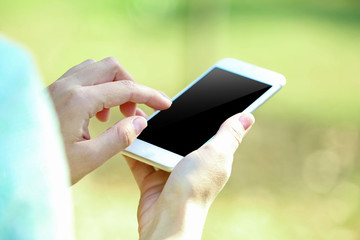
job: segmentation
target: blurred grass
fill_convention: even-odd
[[[236,153],[232,176],[228,184],[211,209],[204,233],[204,239],[334,239],[350,240],[359,238],[360,212],[360,167],[360,97],[360,7],[357,1],[328,0],[323,2],[274,0],[264,1],[218,1],[210,2],[129,0],[125,1],[73,1],[15,0],[0,3],[0,31],[14,39],[23,43],[34,53],[46,84],[50,84],[69,68],[88,58],[99,60],[108,56],[115,56],[140,83],[159,89],[173,96],[220,58],[233,57],[283,73],[288,78],[287,86],[255,113],[257,123]],[[136,186],[122,158],[117,156],[73,187],[77,233],[78,239],[137,239],[136,211],[138,195]],[[117,109],[112,109],[112,119],[105,124],[92,120],[90,125],[92,136],[96,136],[122,117]],[[151,109],[143,108],[150,114]]]

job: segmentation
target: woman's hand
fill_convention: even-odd
[[[141,239],[200,239],[208,210],[212,202],[225,185],[231,173],[234,152],[254,122],[254,117],[250,114],[237,114],[224,122],[217,133],[211,141],[197,150],[191,153],[181,160],[171,173],[160,170],[156,171],[153,167],[125,156],[131,170],[140,189],[141,195],[138,211],[139,233]]]
[[[72,185],[83,177],[101,165],[107,160],[130,145],[133,141],[147,125],[146,119],[140,115],[144,113],[141,110],[136,108],[136,103],[142,103],[157,110],[167,109],[171,105],[171,101],[162,93],[158,91],[136,83],[132,77],[119,63],[115,58],[107,58],[101,61],[88,60],[72,68],[68,71],[59,79],[48,87],[51,96],[57,112],[63,137],[70,170]],[[120,110],[127,118],[118,122],[98,137],[91,139],[88,128],[90,118],[95,116],[101,121],[107,121],[109,117],[109,108],[116,106],[120,106]]]

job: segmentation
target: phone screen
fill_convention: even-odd
[[[219,68],[215,68],[207,74],[185,92],[173,101],[172,105],[169,109],[161,111],[149,120],[147,128],[142,132],[138,138],[142,140],[180,155],[185,156],[198,148],[215,135],[220,126],[226,119],[235,114],[241,112],[267,91],[272,86]]]

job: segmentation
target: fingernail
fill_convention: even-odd
[[[251,126],[255,121],[255,120],[252,114],[249,114],[245,113],[247,114],[242,114],[239,119],[239,120],[243,126],[245,130],[249,129]]]
[[[159,93],[165,97],[167,99],[171,101],[171,98],[164,93],[165,92],[159,91]]]
[[[147,124],[147,122],[145,118],[141,117],[134,119],[132,123],[135,129],[137,135],[138,135],[146,128]]]

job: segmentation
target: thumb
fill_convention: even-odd
[[[184,191],[189,193],[191,198],[198,199],[202,202],[212,202],[215,197],[226,183],[231,173],[233,159],[233,155],[245,135],[249,130],[254,122],[254,117],[248,113],[240,113],[228,118],[220,127],[218,131],[213,138],[197,150],[186,156],[175,168],[169,179],[172,179],[181,176],[181,181],[176,181],[180,190],[181,195],[185,196]],[[176,188],[174,186],[171,191],[174,192]],[[167,189],[165,185],[165,190]]]
[[[138,116],[133,116],[124,119],[118,122],[103,133],[99,136],[86,142],[88,145],[98,166],[100,165],[113,156],[123,150],[131,144],[141,132],[145,129],[147,125],[147,121],[144,117]]]
[[[248,113],[241,113],[233,116],[226,120],[221,126],[216,134],[207,144],[211,145],[217,152],[221,152],[233,155],[244,137],[251,127],[254,124],[255,120],[252,114]]]

